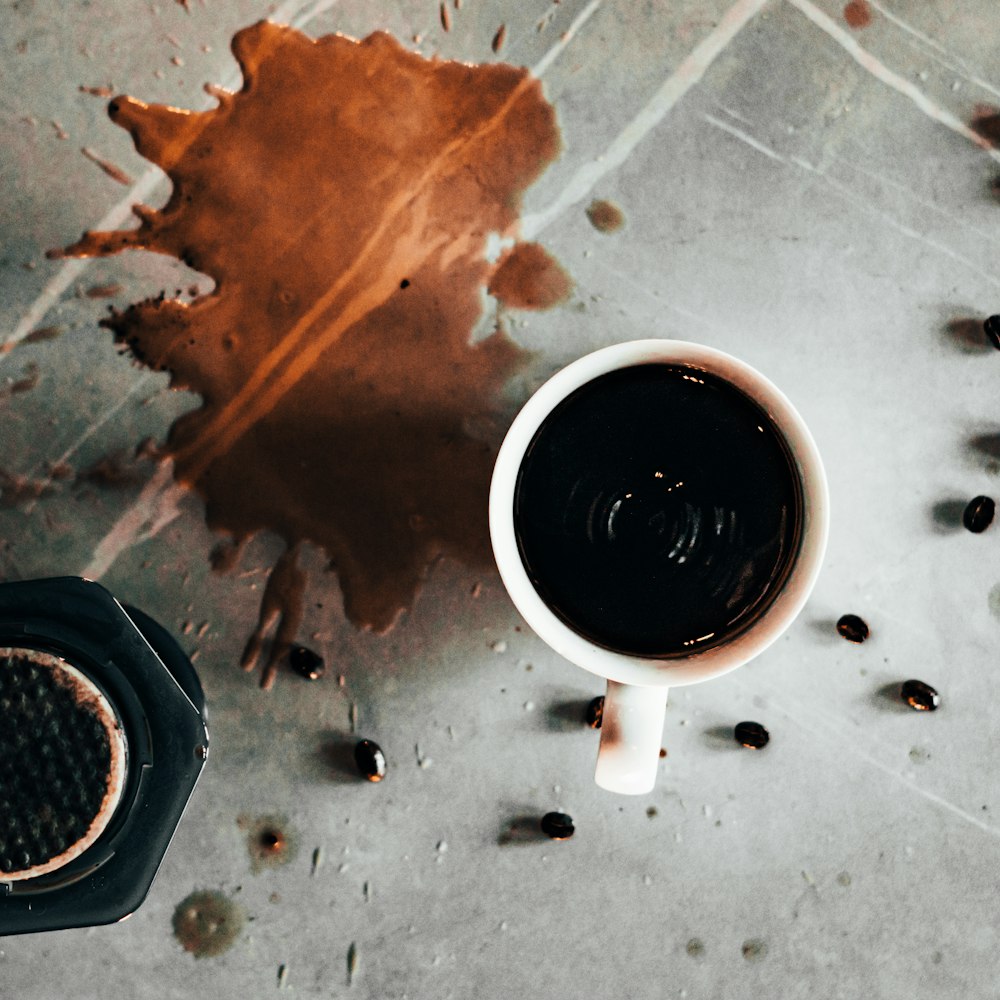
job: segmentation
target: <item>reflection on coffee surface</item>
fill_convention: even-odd
[[[601,646],[627,654],[655,657],[683,656],[728,640],[756,621],[778,594],[798,553],[802,526],[802,486],[787,444],[764,410],[738,389],[719,377],[682,365],[646,364],[610,372],[583,386],[557,406],[535,434],[520,468],[514,499],[514,522],[521,558],[537,593],[570,628]]]

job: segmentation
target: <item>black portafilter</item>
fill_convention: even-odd
[[[204,694],[191,662],[166,630],[139,610],[119,603],[100,585],[76,577],[0,584],[0,935],[111,923],[130,915],[143,902],[209,753]]]

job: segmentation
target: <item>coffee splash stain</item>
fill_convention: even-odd
[[[245,78],[237,94],[212,87],[219,105],[198,113],[119,96],[108,105],[111,119],[130,132],[140,154],[164,168],[174,187],[163,210],[137,205],[138,229],[91,233],[55,256],[108,256],[133,247],[172,255],[216,280],[215,290],[188,303],[161,297],[133,305],[103,322],[150,369],[171,372],[173,386],[200,393],[204,404],[172,425],[166,449],[177,479],[204,497],[208,525],[231,539],[230,554],[261,529],[275,531],[287,543],[244,661],[252,666],[270,624],[300,617],[305,578],[293,569],[298,548],[306,540],[321,547],[339,574],[347,616],[358,626],[384,632],[409,607],[430,565],[445,555],[478,567],[490,565],[486,509],[492,465],[505,419],[501,388],[528,356],[499,330],[472,344],[469,338],[483,310],[484,287],[508,304],[537,309],[564,299],[572,284],[542,247],[517,243],[497,264],[486,260],[487,236],[516,240],[521,195],[560,150],[554,112],[528,71],[504,64],[471,65],[421,57],[381,31],[359,41],[337,34],[313,40],[291,28],[262,21],[235,34],[231,47]],[[288,650],[290,623],[271,646],[265,680]]]
[[[523,243],[515,246],[501,257],[488,287],[489,293],[508,306],[525,309],[546,309],[565,301],[572,291],[573,283],[567,274],[549,253],[540,245],[532,243]]]
[[[843,15],[845,20],[850,27],[854,29],[859,29],[867,27],[872,23],[872,9],[870,4],[865,0],[852,0],[843,8]]]
[[[246,922],[246,914],[242,907],[219,892],[209,891],[198,891],[188,895],[176,908],[172,919],[174,933],[183,948],[198,958],[218,956],[229,950],[238,938]]]
[[[621,229],[625,221],[624,213],[618,205],[608,200],[593,200],[586,210],[587,217],[594,228],[603,233],[612,233]]]
[[[291,861],[298,854],[298,838],[290,828],[286,816],[268,815],[254,817],[243,814],[237,818],[237,826],[246,832],[248,853],[254,874],[258,874],[265,869],[281,867]]]
[[[124,186],[130,186],[134,183],[133,179],[129,174],[112,162],[104,158],[89,148],[83,147],[80,152],[89,160],[100,168],[111,179]]]

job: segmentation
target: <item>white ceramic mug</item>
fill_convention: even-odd
[[[689,342],[649,339],[618,344],[594,352],[568,365],[539,388],[523,407],[507,433],[498,456],[491,485],[489,516],[493,549],[501,577],[516,607],[538,636],[568,660],[608,680],[596,774],[598,786],[626,794],[643,794],[655,785],[668,687],[692,684],[725,674],[753,659],[780,636],[801,610],[818,576],[828,537],[829,499],[825,474],[815,443],[801,417],[781,391],[755,369],[723,352]],[[643,364],[676,364],[711,373],[739,389],[765,411],[785,441],[802,488],[800,546],[778,594],[750,626],[720,644],[682,656],[650,658],[625,654],[597,645],[568,626],[546,604],[530,580],[519,551],[514,522],[515,491],[522,460],[537,431],[554,408],[576,390],[606,373]]]

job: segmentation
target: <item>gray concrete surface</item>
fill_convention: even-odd
[[[1000,101],[995,3],[873,0],[869,27],[852,30],[835,0],[465,2],[443,33],[436,2],[285,3],[278,13],[314,35],[387,29],[443,56],[485,61],[498,24],[507,21],[507,60],[540,69],[564,136],[564,153],[527,195],[526,222],[576,279],[573,301],[548,313],[516,314],[513,335],[539,357],[510,393],[519,399],[554,368],[600,345],[647,335],[693,339],[737,354],[768,373],[799,405],[826,459],[835,510],[827,565],[811,602],[786,637],[751,665],[717,682],[676,691],[668,709],[659,786],[647,798],[615,798],[592,784],[596,736],[569,718],[601,682],[555,657],[521,625],[496,576],[439,564],[412,612],[386,637],[355,632],[343,619],[335,579],[315,572],[303,633],[329,658],[331,674],[314,686],[285,674],[268,694],[237,666],[277,541],[256,539],[233,577],[208,572],[212,536],[193,497],[159,533],[133,538],[107,567],[102,581],[174,629],[197,658],[212,712],[213,756],[145,905],[125,924],[0,941],[0,996],[7,1000],[295,996],[395,998],[984,998],[998,996],[997,882],[1000,863],[996,762],[1000,747],[1000,527],[976,537],[960,529],[947,503],[998,490],[998,354],[964,335],[1000,304],[998,154],[977,144],[967,127],[978,105]],[[165,430],[193,401],[119,355],[97,323],[106,303],[78,292],[103,281],[123,284],[119,306],[177,282],[181,265],[140,255],[66,265],[43,257],[135,198],[79,154],[89,146],[144,183],[146,166],[83,84],[185,107],[205,106],[202,82],[234,80],[228,37],[271,9],[253,0],[51,3],[3,0],[0,75],[0,331],[7,340],[58,323],[58,339],[19,344],[0,358],[0,378],[15,381],[36,364],[38,385],[4,400],[0,467],[37,482],[57,460],[77,469]],[[0,502],[0,569],[7,579],[82,572],[144,488],[60,485],[35,501],[7,481]],[[195,960],[172,936],[173,908],[194,889],[218,889],[244,906],[252,921],[226,955]],[[384,745],[392,773],[379,787],[350,781],[329,766],[323,747],[349,734],[352,703],[359,731]],[[285,867],[252,874],[239,816],[282,815],[299,851]],[[567,843],[501,843],[512,819],[560,808],[574,815],[578,834]],[[880,691],[912,675],[938,686],[945,706],[935,714],[904,712]],[[764,753],[744,752],[718,733],[745,717],[765,722],[773,739]],[[628,220],[617,234],[596,233],[583,211],[592,198],[614,199]],[[838,638],[831,623],[848,610],[865,616],[874,635],[858,648]],[[358,965],[349,984],[346,958],[353,943]],[[142,197],[160,204],[163,182]]]

